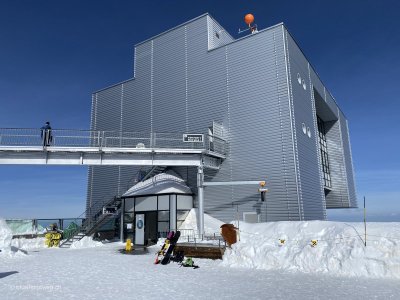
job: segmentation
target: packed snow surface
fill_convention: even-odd
[[[126,246],[122,243],[105,243],[100,247],[84,248],[72,250],[61,248],[30,248],[29,244],[35,241],[19,240],[20,246],[28,249],[27,254],[10,256],[0,254],[0,299],[54,299],[55,295],[60,295],[64,299],[163,299],[167,298],[182,299],[361,299],[400,299],[400,289],[399,280],[391,278],[372,278],[362,277],[344,278],[336,275],[348,275],[340,272],[321,272],[330,256],[335,256],[346,265],[348,252],[354,257],[352,265],[356,270],[365,259],[362,253],[369,257],[382,255],[377,261],[385,260],[387,264],[399,263],[394,259],[398,249],[398,244],[394,242],[392,235],[399,235],[399,224],[369,224],[369,234],[383,236],[377,245],[371,240],[367,246],[371,253],[357,246],[360,241],[350,239],[348,243],[330,242],[324,246],[323,237],[333,236],[341,239],[350,234],[345,228],[355,227],[350,231],[357,239],[362,231],[357,224],[348,224],[328,222],[300,222],[294,223],[281,222],[277,223],[252,225],[240,223],[241,241],[228,250],[222,262],[218,260],[194,259],[200,269],[184,268],[175,263],[165,265],[154,265],[155,252],[160,249],[160,244],[151,247],[141,255],[128,255],[119,253]],[[0,235],[3,249],[10,247],[11,239],[8,229],[0,221]],[[207,226],[214,233],[221,222],[205,218]],[[102,244],[87,238],[79,243],[81,247]],[[304,265],[303,260],[307,262],[310,272],[306,274],[292,270],[305,271],[298,267]],[[313,238],[319,239],[316,247],[309,246],[307,241]],[[286,239],[284,246],[278,246],[277,237]],[[297,245],[297,254],[289,247],[293,242]],[[283,267],[278,264],[285,261],[284,256],[288,260]],[[267,270],[267,261],[274,265]],[[333,255],[329,247],[336,247]],[[230,268],[237,265],[245,268]]]
[[[73,242],[70,247],[70,249],[75,249],[90,248],[102,246],[104,245],[102,242],[94,241],[92,237],[86,236],[81,239],[81,240]]]
[[[221,266],[221,260],[194,259],[195,264],[199,265],[200,269],[184,268],[173,262],[165,266],[154,264],[155,252],[160,246],[151,247],[147,253],[135,255],[120,254],[119,250],[124,249],[124,243],[108,243],[101,247],[71,250],[63,248],[46,248],[32,251],[20,258],[14,259],[0,257],[0,299],[19,299],[40,300],[60,298],[65,299],[194,299],[343,299],[400,299],[400,285],[397,279],[348,278],[335,277],[328,274],[304,274],[297,272],[235,268]]]
[[[337,276],[384,278],[393,278],[400,279],[400,223],[367,223],[367,246],[364,245],[364,224],[322,221],[312,221],[292,222],[276,222],[252,224],[240,222],[240,241],[227,250],[224,255],[222,265],[232,267],[239,267],[255,269],[297,271],[308,273],[322,273]],[[312,240],[317,240],[316,245],[312,246]]]

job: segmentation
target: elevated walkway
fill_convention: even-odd
[[[218,168],[225,156],[226,141],[216,137],[203,134],[194,134],[192,139],[187,139],[187,134],[179,133],[154,133],[132,132],[103,131],[69,130],[51,130],[51,143],[47,144],[41,137],[41,129],[35,129],[1,128],[0,133],[0,164],[28,164],[51,165],[136,165],[159,166],[202,166],[206,168]]]
[[[198,191],[198,202],[200,218],[199,225],[201,233],[203,233],[204,225],[203,215],[204,211],[204,168],[218,169],[226,155],[226,141],[216,136],[198,133],[166,133],[75,130],[54,129],[50,130],[15,128],[0,128],[0,164],[63,165],[122,165],[159,166],[151,169],[151,173],[156,173],[168,166],[188,166],[197,167]],[[94,219],[90,218],[71,238],[78,240],[82,238],[82,234],[89,234],[91,229],[96,230],[95,226],[101,226],[106,216],[99,219],[97,215]],[[85,214],[83,216],[91,216],[92,214]]]

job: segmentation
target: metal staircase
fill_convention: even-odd
[[[86,236],[90,236],[95,233],[105,224],[113,218],[119,215],[119,209],[120,209],[122,200],[118,197],[114,197],[113,199],[108,202],[104,202],[101,209],[91,218],[85,219],[81,226],[76,229],[71,235],[60,244],[60,248],[69,248],[73,242],[79,241]],[[153,166],[145,175],[140,181],[142,182],[148,179],[165,171],[168,168],[165,166]],[[89,211],[84,211],[77,219],[85,216],[90,215]]]
[[[70,248],[73,242],[80,241],[84,236],[85,238],[86,234],[82,232],[78,232],[78,233],[72,236],[71,238],[67,239],[61,243],[59,247],[62,248]]]
[[[59,248],[69,248],[73,242],[79,241],[86,236],[90,236],[95,233],[105,224],[113,218],[119,215],[119,211],[121,204],[121,198],[115,197],[110,201],[105,203],[100,211],[92,217],[86,218],[78,228],[67,238],[60,244]],[[89,215],[89,211],[87,210],[76,219]]]

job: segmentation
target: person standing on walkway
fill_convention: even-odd
[[[49,146],[52,141],[52,136],[50,122],[46,122],[44,126],[41,127],[41,136],[43,143],[43,145],[44,147]]]

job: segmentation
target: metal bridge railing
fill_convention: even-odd
[[[75,130],[71,129],[55,129],[45,132],[40,129],[20,128],[0,128],[0,146],[26,146],[69,147],[95,147],[100,149],[105,148],[146,148],[169,149],[202,149],[218,153],[224,155],[226,154],[226,142],[222,139],[205,134],[203,140],[199,142],[184,142],[183,137],[183,133],[170,133],[130,132],[108,131]]]

